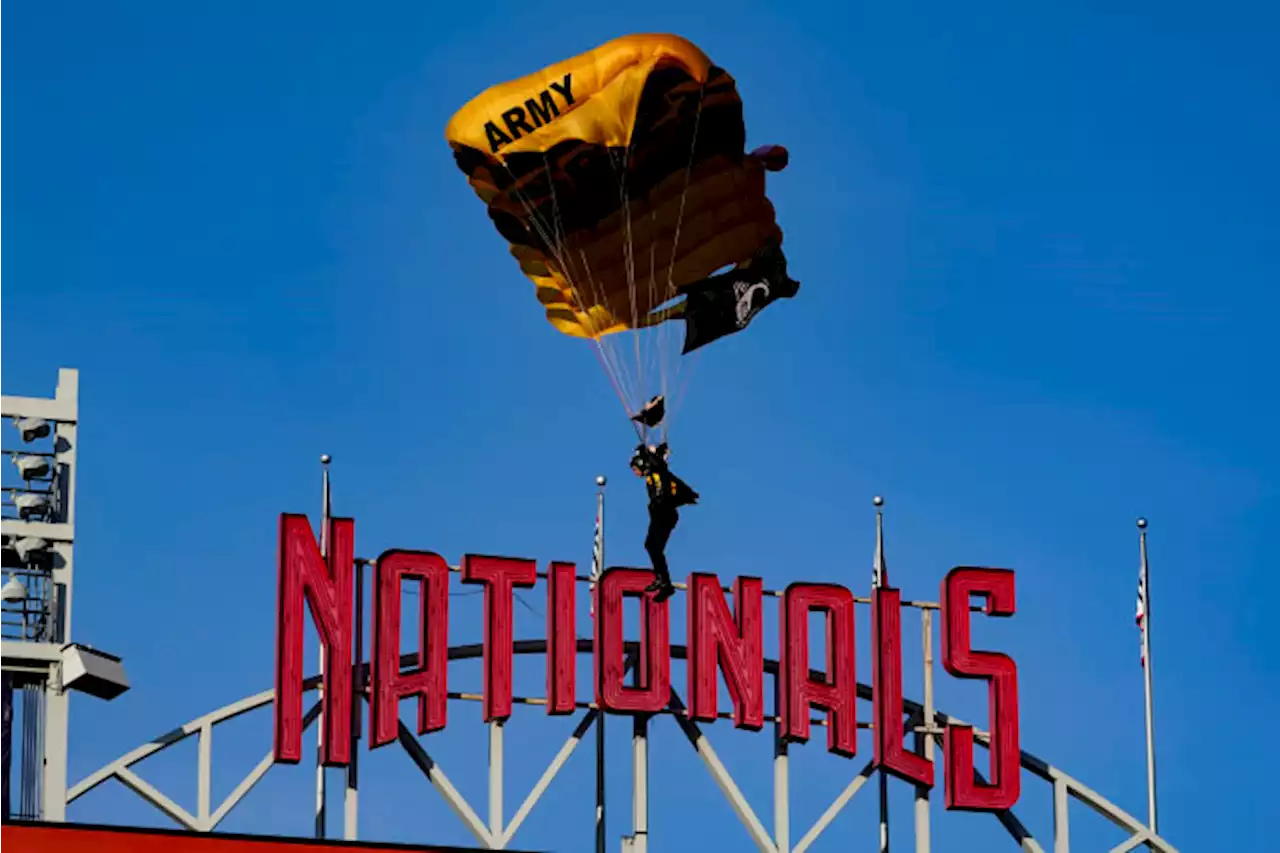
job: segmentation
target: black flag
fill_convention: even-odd
[[[687,297],[684,313],[686,333],[682,354],[686,354],[719,338],[743,330],[760,311],[779,298],[792,298],[798,291],[800,284],[787,276],[785,259],[779,246],[771,244],[747,265],[682,288]]]

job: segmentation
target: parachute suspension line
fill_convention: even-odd
[[[670,402],[667,377],[668,373],[667,349],[669,336],[668,322],[661,322],[654,331],[657,338],[657,363],[659,371],[660,391],[666,406],[666,413],[659,427],[659,433],[662,441],[666,443],[668,436],[667,424],[673,413]],[[655,265],[656,261],[656,246],[651,245],[649,255],[649,294],[650,304],[657,305],[665,303],[667,299],[657,300],[658,290]],[[656,228],[656,215],[651,208],[651,225]]]
[[[633,393],[634,384],[625,363],[611,341],[596,334],[593,326],[591,340],[597,358],[625,412],[630,415],[639,393]],[[575,307],[590,318],[588,308],[582,301],[583,280],[563,239],[564,225],[546,152],[542,152],[544,171],[552,197],[555,235],[556,233],[554,252],[563,274],[568,281],[574,294]],[[579,249],[585,280],[593,303],[607,305],[606,294],[596,282],[584,249]]]
[[[648,327],[647,332],[650,339],[647,363],[650,367],[651,375],[657,375],[658,389],[657,393],[666,398],[667,352],[665,348],[668,323],[664,321]],[[665,300],[658,298],[657,278],[653,266],[656,250],[651,243],[649,254],[649,274],[644,285],[650,310],[662,305]],[[665,416],[658,426],[660,436],[665,440],[666,434],[666,425],[671,421]],[[656,225],[653,205],[649,203],[651,226]],[[637,279],[637,290],[641,286]]]
[[[547,153],[542,151],[544,171],[552,197],[556,244],[555,254],[562,267],[562,273],[568,281],[575,295],[575,302],[578,310],[587,313],[588,309],[582,304],[580,283],[571,263],[572,259],[563,241],[564,227]],[[629,411],[629,404],[624,387],[627,383],[616,356],[608,342],[593,334],[591,339],[597,358],[609,379],[624,409]],[[602,303],[604,295],[596,285],[584,252],[580,250],[591,291],[591,298],[596,303]]]
[[[574,294],[575,308],[590,317],[587,306],[583,305],[581,294],[581,280],[572,262],[572,257],[564,241],[564,223],[547,154],[542,151],[544,172],[552,198],[555,236],[554,245],[544,237],[561,267],[562,274],[569,283]],[[610,342],[595,334],[593,327],[591,339],[597,357],[624,409],[630,415],[631,407],[628,391],[631,384],[625,368]],[[580,250],[593,302],[605,305],[605,295],[594,279],[584,251]],[[531,221],[540,218],[530,212]]]
[[[678,371],[679,375],[679,384],[674,398],[674,402],[669,410],[673,417],[679,410],[685,398],[685,394],[690,381],[690,377],[699,360],[699,353],[695,352],[681,356],[681,362],[688,360],[688,365],[682,364]]]
[[[608,362],[601,347],[597,345],[595,348],[595,353],[597,358],[609,379],[612,386],[619,400],[622,404],[624,409],[628,408],[625,395],[617,380],[615,372]],[[639,428],[637,425],[637,431],[639,434]]]
[[[626,240],[624,247],[624,262],[626,271],[631,314],[631,334],[636,360],[640,397],[644,396],[645,390],[644,381],[645,365],[641,355],[640,340],[640,328],[634,257],[634,244],[626,169],[630,159],[634,136],[625,153],[619,183],[620,202]]]
[[[674,292],[674,268],[678,255],[678,249],[686,203],[687,195],[691,180],[694,162],[696,155],[701,115],[705,101],[706,83],[703,82],[694,121],[690,144],[690,151],[684,174],[684,179],[668,267],[665,293],[670,294]],[[671,417],[671,411],[663,421],[661,433],[665,442],[667,433],[667,423]]]
[[[639,408],[635,401],[639,399],[641,392],[637,384],[633,383],[624,358],[614,350],[611,344],[606,344],[604,338],[594,338],[603,357],[608,358],[612,354],[612,368],[620,378],[621,384],[635,393],[627,394],[619,393],[626,413],[630,416],[634,408]],[[583,264],[593,292],[593,296],[599,304],[606,304],[602,290],[596,283],[584,250],[579,249]],[[644,438],[640,425],[636,422],[632,422],[642,440]],[[615,388],[620,383],[615,382]]]
[[[563,223],[546,154],[543,152],[544,169],[552,195],[554,223],[549,230],[543,217],[539,215],[528,197],[519,187],[519,180],[502,158],[497,159],[513,182],[513,192],[524,208],[529,221],[536,229],[539,237],[553,253],[561,267],[561,272],[574,290],[579,310],[585,311],[576,295],[578,289],[561,236]],[[625,410],[628,404],[613,365],[609,361],[598,337],[593,336],[591,340],[595,346],[598,357]]]
[[[642,356],[640,319],[636,285],[634,250],[634,238],[632,226],[627,171],[635,141],[633,135],[622,155],[621,168],[615,157],[613,150],[609,150],[609,162],[617,180],[621,214],[625,236],[623,264],[626,270],[632,344],[634,353],[636,376],[634,410],[638,411],[647,397],[645,381],[645,361]],[[642,441],[647,441],[647,428],[632,420]],[[615,313],[611,305],[609,313]],[[629,410],[627,415],[634,413]]]
[[[666,401],[667,412],[657,429],[663,441],[667,440],[670,424],[680,401],[670,397],[672,383],[678,376],[681,399],[689,379],[677,355],[671,365],[668,341],[675,334],[661,322],[650,328],[648,315],[642,327],[635,247],[628,169],[637,139],[631,136],[620,165],[612,148],[607,155],[619,183],[618,190],[625,237],[624,260],[630,310],[632,346],[635,358],[633,376],[619,350],[620,341],[605,340],[614,335],[598,336],[594,317],[582,297],[589,288],[592,303],[605,306],[611,316],[618,316],[602,287],[597,284],[584,249],[579,249],[582,267],[578,269],[566,240],[564,220],[546,150],[541,152],[552,207],[550,224],[534,205],[505,159],[496,158],[512,180],[511,195],[519,200],[529,223],[560,266],[560,275],[567,281],[575,309],[585,315],[595,353],[640,439],[647,442],[650,429],[630,418],[652,396],[645,384],[646,362],[641,344],[642,334],[657,339],[644,347],[655,363],[660,392]],[[661,286],[657,274],[656,245],[650,247],[648,293],[651,310],[675,298],[674,273],[698,141],[707,85],[702,83],[690,140],[690,153],[685,169],[666,280]],[[651,222],[657,234],[656,210],[650,208]],[[660,286],[665,299],[657,299]]]
[[[668,438],[668,425],[675,422],[674,413],[671,404],[669,384],[669,375],[673,369],[678,369],[678,361],[673,364],[669,346],[672,333],[669,322],[665,321],[656,325],[653,334],[656,338],[654,356],[659,377],[659,392],[665,401],[666,414],[659,426],[660,439],[665,442]],[[651,242],[648,261],[649,265],[648,288],[650,304],[656,306],[664,305],[673,297],[668,288],[660,287],[657,271],[657,260],[656,245]],[[651,233],[658,234],[656,211],[651,205],[650,210],[650,221]]]

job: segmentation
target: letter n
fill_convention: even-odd
[[[327,766],[345,766],[350,759],[352,686],[351,675],[354,520],[347,518],[330,518],[327,561],[323,558],[306,515],[284,513],[279,520],[277,622],[273,758],[277,763],[294,764],[301,759],[303,665],[304,661],[304,601],[311,613],[325,656],[322,703],[325,731],[320,750],[320,761]]]
[[[971,646],[970,603],[971,595],[986,597],[986,614],[993,616],[1009,616],[1015,612],[1014,573],[1006,569],[955,567],[944,579],[941,590],[943,666],[955,678],[988,680],[988,716],[991,729],[990,750],[991,783],[979,783],[975,777],[973,727],[953,724],[948,725],[944,736],[945,806],[948,810],[995,811],[1010,809],[1020,796],[1020,752],[1019,745],[1016,665],[1010,657],[1002,653],[973,650]]]
[[[814,706],[828,710],[828,751],[847,757],[856,755],[856,673],[854,651],[854,600],[848,589],[837,585],[793,583],[786,588],[782,601],[780,673],[782,680],[781,720],[785,739],[803,742],[808,740],[810,728],[809,708]],[[809,669],[809,614],[813,610],[824,614],[827,660],[825,677],[816,677]]]
[[[738,577],[733,589],[734,613],[730,613],[718,579],[715,574],[691,573],[688,582],[688,603],[687,630],[690,641],[688,656],[688,718],[711,723],[717,719],[717,667],[722,669],[733,706],[735,727],[756,731],[763,727],[764,702],[763,693],[762,582],[760,578]]]
[[[382,746],[397,738],[399,727],[399,701],[410,696],[418,699],[418,734],[444,729],[447,718],[448,602],[449,567],[443,557],[430,551],[390,550],[380,555],[375,570],[375,603],[371,686],[371,748]],[[400,643],[402,619],[402,586],[405,579],[419,583],[419,635],[415,669],[403,670]]]

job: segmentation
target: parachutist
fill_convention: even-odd
[[[646,588],[646,592],[654,592],[656,601],[663,601],[675,592],[664,553],[670,536],[678,522],[678,507],[696,503],[700,495],[667,468],[670,452],[665,441],[656,447],[640,444],[634,452],[630,464],[632,472],[645,479],[649,498],[649,526],[644,545],[653,565],[656,580]]]
[[[591,342],[637,433],[647,442],[650,430],[668,426],[673,414],[663,396],[629,400],[623,389],[631,375],[643,378],[653,358],[667,388],[666,376],[679,370],[681,359],[664,342],[665,334],[638,334],[644,329],[676,330],[684,323],[683,355],[742,331],[775,301],[796,297],[800,283],[789,277],[776,210],[766,191],[769,176],[786,170],[791,156],[783,145],[765,145],[745,153],[744,105],[733,76],[692,43],[672,34],[641,33],[619,37],[551,65],[487,88],[454,113],[444,131],[454,159],[528,279],[551,327],[562,334]],[[624,357],[626,347],[607,347],[606,338],[633,329],[635,363]],[[638,275],[637,259],[648,259],[649,275]],[[620,160],[619,139],[628,140]]]

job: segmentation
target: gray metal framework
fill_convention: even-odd
[[[78,371],[60,368],[54,398],[0,396],[0,417],[14,421],[19,443],[8,447],[9,432],[2,453],[17,469],[17,479],[4,487],[4,510],[0,528],[3,539],[3,561],[7,579],[0,625],[0,643],[7,702],[13,701],[10,689],[22,699],[15,727],[22,743],[16,773],[20,803],[17,816],[62,821],[66,799],[69,694],[62,682],[62,650],[71,638],[74,567],[76,454],[78,413]],[[4,792],[6,810],[11,792]]]
[[[111,779],[118,780],[184,828],[198,832],[213,831],[274,766],[269,743],[261,759],[220,804],[211,800],[212,732],[216,725],[273,704],[274,690],[267,690],[217,709],[132,750],[77,782],[66,794],[70,804]],[[701,727],[683,716],[683,698],[675,689],[665,712],[635,719],[632,746],[632,830],[621,839],[623,853],[645,853],[648,849],[648,730],[655,721],[668,716],[680,728],[735,812],[754,846],[763,853],[805,853],[877,771],[873,761],[866,762],[815,823],[793,840],[790,813],[788,750],[774,737],[772,830],[747,800]],[[479,809],[462,796],[421,740],[401,722],[397,741],[483,849],[504,849],[513,843],[527,816],[601,716],[594,703],[580,702],[576,726],[510,818],[504,802],[504,724],[489,723],[487,808]],[[1111,853],[1124,853],[1142,846],[1164,853],[1177,853],[1177,849],[1137,819],[1072,776],[1025,751],[1020,758],[1025,777],[1048,784],[1053,797],[1053,853],[1070,853],[1069,802],[1077,799],[1129,834]],[[917,750],[931,757],[948,722],[964,723],[933,708],[932,614],[937,603],[912,601],[902,606],[920,610],[924,653],[923,702],[903,701],[903,713]],[[197,809],[193,815],[144,779],[135,768],[146,759],[190,737],[197,737]],[[1047,850],[1011,810],[994,815],[1021,850],[1037,853]],[[929,792],[918,788],[914,807],[915,851],[921,853],[930,850]],[[481,643],[450,648],[451,662],[482,657]],[[517,655],[546,655],[545,640],[528,640],[515,644]],[[355,667],[355,683],[367,699],[367,663]],[[348,796],[347,837],[354,837],[355,796]],[[305,714],[304,725],[309,728],[321,714],[318,697]],[[479,701],[479,693],[450,692],[451,701]],[[516,705],[544,705],[544,697],[515,697]],[[766,660],[765,672],[777,682],[777,661]],[[593,642],[579,639],[578,654],[590,655]],[[319,692],[320,677],[308,678],[304,689]],[[978,730],[974,740],[985,748],[990,744],[988,734]],[[871,686],[858,684],[859,699],[870,700]],[[685,659],[685,646],[672,646],[673,659]],[[405,666],[416,664],[416,655],[405,655]],[[631,642],[627,652],[633,660],[637,647]]]
[[[26,443],[50,437],[53,448],[46,453],[31,449],[5,450],[22,475],[22,486],[7,487],[3,525],[5,568],[10,571],[3,607],[3,665],[7,695],[10,684],[24,692],[21,777],[25,790],[22,816],[64,821],[67,805],[114,778],[182,827],[198,832],[212,832],[274,766],[271,749],[219,804],[212,801],[213,730],[216,725],[274,704],[272,689],[219,708],[132,750],[68,788],[66,774],[69,695],[63,681],[64,650],[70,642],[78,377],[76,371],[63,369],[55,399],[4,396],[0,416],[13,419]],[[657,721],[670,716],[728,801],[755,847],[763,853],[805,853],[878,771],[873,760],[865,763],[820,817],[793,841],[788,745],[776,736],[772,739],[773,763],[772,828],[767,827],[717,754],[703,728],[685,717],[683,697],[674,688],[665,711],[632,720],[631,832],[621,838],[623,853],[649,853],[649,728]],[[483,848],[507,849],[527,818],[592,727],[597,731],[597,768],[604,766],[603,716],[592,702],[579,702],[575,728],[510,818],[504,800],[504,723],[489,723],[487,807],[481,812],[463,797],[420,740],[401,722],[397,741]],[[1025,776],[1048,784],[1053,795],[1053,853],[1070,851],[1069,803],[1079,800],[1129,834],[1111,853],[1124,853],[1142,846],[1164,853],[1178,852],[1154,830],[1068,774],[1023,751],[1020,762]],[[934,708],[933,601],[903,601],[901,606],[920,612],[923,659],[923,702],[904,700],[902,711],[916,751],[932,758],[948,722],[963,723]],[[197,806],[192,814],[140,774],[139,764],[189,737],[197,738]],[[347,772],[343,814],[343,837],[356,838],[360,787],[354,759]],[[915,851],[925,853],[930,849],[929,790],[917,788],[913,812]],[[1046,850],[1011,810],[994,815],[1022,851]],[[308,729],[321,717],[319,674],[306,680],[305,689],[317,696],[304,717]],[[353,684],[367,703],[368,665],[358,644]],[[598,853],[603,853],[604,788],[598,780],[594,815]],[[317,765],[316,832],[325,836],[324,774]],[[599,479],[596,569],[603,565],[602,513],[604,479]],[[482,644],[450,648],[450,661],[481,658]],[[545,640],[517,641],[516,655],[546,655]],[[479,692],[450,692],[451,701],[480,701]],[[888,848],[882,776],[881,850]],[[514,697],[517,705],[546,705],[545,697]],[[777,688],[778,662],[767,659],[765,669]],[[328,460],[325,456],[324,516],[329,510]],[[362,638],[363,605],[357,599],[356,637]],[[579,639],[577,653],[591,655],[593,641]],[[988,733],[975,730],[975,743],[988,748]],[[871,686],[858,684],[859,699],[871,700]],[[877,578],[883,571],[882,543],[877,544]],[[685,646],[672,646],[673,658],[687,658]],[[639,650],[630,642],[628,667],[632,666]],[[355,571],[359,579],[368,561],[358,560]],[[417,655],[405,655],[404,665],[416,665]],[[870,599],[854,597],[857,605],[869,605]],[[42,434],[35,426],[38,421],[49,425]],[[765,721],[777,723],[776,710]],[[590,584],[595,576],[577,579]]]

